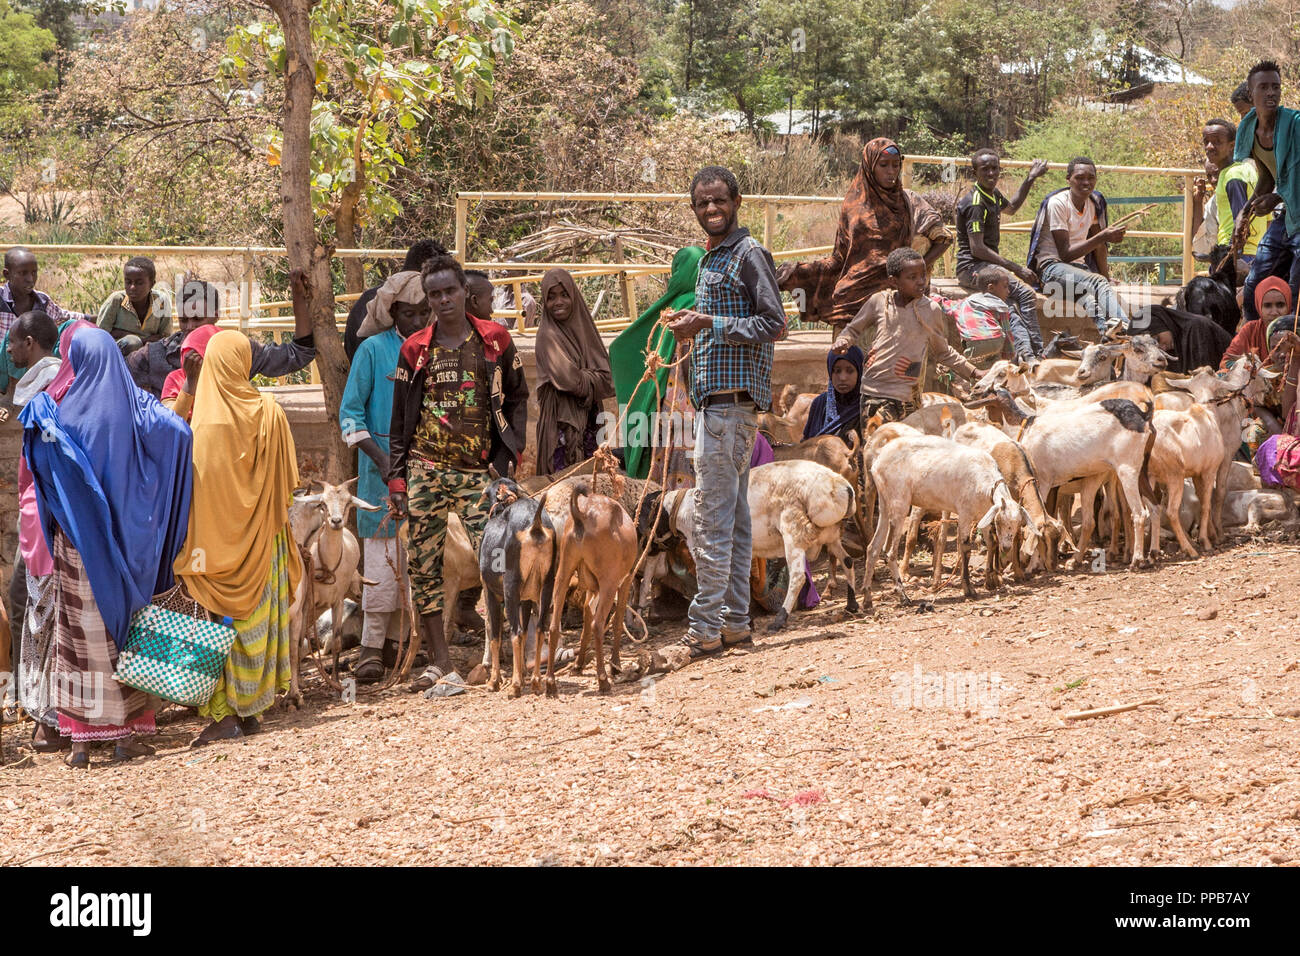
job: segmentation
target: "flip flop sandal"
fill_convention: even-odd
[[[251,736],[260,733],[262,730],[260,720],[255,716],[248,717],[239,719],[239,726],[241,731],[244,736]]]
[[[363,660],[359,660],[353,672],[354,677],[358,684],[372,684],[382,680],[385,670],[384,662],[381,656],[374,656]]]
[[[439,678],[424,694],[425,699],[430,699],[453,696],[467,692],[467,686],[457,672],[453,670],[445,676]]]
[[[191,743],[191,748],[199,748],[215,742],[234,739],[243,736],[243,731],[237,721],[228,729],[209,734],[212,725],[200,733]]]
[[[433,688],[444,675],[442,671],[435,666],[428,666],[426,670],[411,682],[408,686],[408,691],[412,693],[427,691]]]
[[[54,742],[44,741],[38,741],[36,735],[36,729],[34,728],[31,740],[29,743],[30,748],[36,753],[47,754],[60,752],[71,748],[71,742],[70,738],[60,736]]]
[[[71,753],[64,759],[64,763],[71,769],[88,769],[90,764],[89,752],[83,752],[79,753]]]
[[[120,744],[115,745],[112,760],[116,762],[125,762],[143,756],[153,756],[156,752],[155,748],[146,744],[140,743],[131,748],[124,747]]]

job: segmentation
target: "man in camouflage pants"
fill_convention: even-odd
[[[430,325],[405,339],[394,376],[394,397],[391,427],[390,509],[397,519],[409,517],[409,572],[413,597],[431,666],[410,686],[436,697],[462,692],[465,684],[452,665],[444,631],[443,598],[443,564],[449,511],[454,509],[460,516],[475,548],[481,539],[487,513],[477,504],[487,483],[489,464],[505,475],[517,463],[526,427],[528,390],[520,359],[505,327],[466,316],[466,278],[459,262],[447,254],[427,260],[422,270],[422,283],[432,313]]]

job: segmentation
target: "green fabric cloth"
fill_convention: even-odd
[[[640,382],[645,370],[645,352],[653,329],[661,313],[666,309],[679,310],[693,307],[695,303],[695,287],[700,262],[706,250],[699,246],[686,246],[673,256],[671,272],[664,294],[609,345],[610,363],[619,407],[628,407],[625,430],[629,439],[625,446],[625,465],[628,475],[642,479],[648,476],[650,464],[649,446],[652,428],[634,427],[635,415],[640,414],[647,423],[654,420],[650,417],[657,412],[656,393],[661,400],[667,389],[668,369],[660,369],[655,376],[659,384],[658,394],[652,381]],[[665,362],[671,361],[675,346],[675,338],[664,328],[656,338],[653,348]],[[632,439],[642,439],[634,445]]]

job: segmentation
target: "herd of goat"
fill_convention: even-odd
[[[1247,355],[1222,374],[1202,368],[1187,376],[1166,372],[1167,357],[1152,337],[1138,335],[1066,351],[1052,346],[1051,356],[1032,368],[1005,359],[995,363],[963,399],[927,392],[918,411],[897,422],[865,421],[862,440],[825,436],[774,447],[777,460],[751,470],[749,488],[754,558],[784,558],[790,570],[787,592],[769,630],[784,627],[803,586],[805,571],[826,550],[830,560],[830,590],[842,565],[847,581],[847,610],[869,607],[876,561],[884,557],[900,600],[909,603],[903,580],[921,523],[927,516],[938,521],[933,543],[933,588],[940,589],[949,523],[954,523],[962,593],[974,597],[968,566],[974,538],[982,539],[986,553],[984,586],[997,589],[1007,567],[1018,581],[1070,554],[1069,568],[1092,561],[1093,535],[1110,533],[1105,556],[1136,569],[1161,555],[1164,525],[1189,558],[1221,541],[1226,527],[1296,517],[1290,492],[1263,489],[1250,463],[1234,461],[1249,406],[1263,398],[1275,374]],[[522,691],[527,646],[534,655],[533,689],[542,692],[542,629],[552,657],[560,642],[561,611],[575,596],[584,613],[576,671],[593,651],[600,690],[609,690],[602,642],[613,621],[610,666],[616,671],[628,603],[644,611],[661,585],[674,583],[673,565],[689,564],[693,551],[695,494],[603,472],[589,461],[556,478],[493,477],[482,499],[490,517],[477,553],[457,515],[451,514],[444,562],[445,606],[453,617],[461,591],[483,585],[488,620],[483,662],[499,687],[502,640],[509,639],[513,652],[512,694]],[[328,609],[338,622],[345,594],[359,592],[358,551],[345,526],[349,507],[373,507],[351,495],[351,483],[295,499],[293,530],[317,570],[312,606],[298,617],[313,622]],[[785,411],[767,427],[798,426],[811,397],[786,393]],[[866,556],[860,593],[850,552]],[[547,694],[555,694],[554,659],[545,670]],[[641,577],[635,600],[630,596],[638,569]],[[901,568],[897,552],[906,541]]]

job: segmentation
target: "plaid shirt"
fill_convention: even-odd
[[[10,359],[6,348],[9,330],[17,318],[16,308],[8,282],[4,282],[0,287],[0,392],[7,391],[10,382],[22,378],[23,371],[16,368]],[[94,317],[63,310],[45,293],[35,289],[32,294],[36,302],[36,308],[45,311],[55,323],[56,328],[73,319],[93,319]]]
[[[692,403],[699,409],[710,394],[740,390],[746,391],[762,411],[770,410],[773,342],[785,332],[785,318],[771,254],[749,235],[748,229],[738,228],[702,257],[697,281],[695,311],[713,317],[713,325],[695,335],[691,358],[690,390]]]

